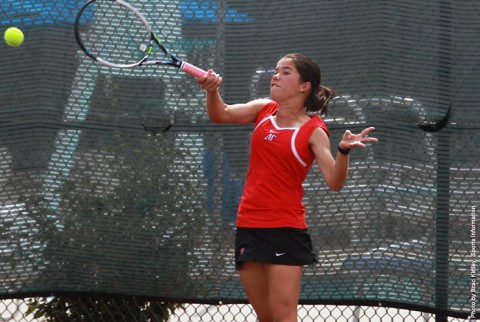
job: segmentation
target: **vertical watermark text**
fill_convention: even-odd
[[[470,289],[470,307],[471,305],[470,321],[475,321],[477,317],[475,317],[477,306],[477,299],[476,295],[477,281],[476,275],[477,269],[477,258],[476,241],[477,237],[476,228],[476,206],[472,206],[470,212],[470,217],[471,227],[470,232],[471,246],[470,257],[471,255],[470,276],[470,282],[471,280]]]

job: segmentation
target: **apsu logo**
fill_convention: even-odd
[[[271,133],[267,135],[264,139],[265,140],[270,141],[270,142],[274,140],[276,137],[276,135]]]

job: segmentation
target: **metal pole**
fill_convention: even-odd
[[[436,256],[435,295],[435,305],[437,309],[444,311],[448,310],[449,268],[449,230],[450,186],[450,139],[448,133],[441,129],[437,134],[437,178],[436,182],[437,190],[437,198],[436,203],[437,207],[436,216],[436,246],[435,250]],[[439,29],[438,48],[439,46],[438,91],[439,97],[446,95],[451,103],[451,94],[449,90],[451,87],[451,59],[449,51],[451,47],[451,28],[452,4],[448,2],[439,1]],[[447,322],[447,313],[440,313],[436,315],[436,322]],[[447,48],[446,52],[441,52],[441,47]],[[446,86],[442,86],[441,81],[443,80]]]

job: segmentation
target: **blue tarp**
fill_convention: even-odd
[[[77,12],[83,4],[83,1],[64,0],[24,0],[18,1],[4,0],[0,0],[0,24],[5,25],[15,25],[24,27],[34,25],[44,25],[73,24],[76,16],[71,14]]]

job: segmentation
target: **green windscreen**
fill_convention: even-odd
[[[480,38],[479,1],[413,1],[283,0],[153,1],[129,0],[147,18],[172,53],[204,69],[212,68],[223,76],[222,95],[226,103],[238,103],[269,96],[269,82],[278,59],[291,52],[301,52],[318,62],[322,70],[322,83],[338,92],[324,118],[330,130],[333,155],[344,130],[356,132],[373,125],[379,143],[351,153],[349,178],[340,193],[329,191],[316,164],[304,183],[307,220],[319,263],[305,269],[300,302],[315,304],[370,304],[469,315],[476,283],[476,217],[480,200]],[[93,63],[76,45],[72,21],[83,2],[75,0],[0,0],[1,33],[9,26],[17,26],[25,33],[25,43],[16,48],[0,43],[0,294],[3,298],[56,294],[109,294],[203,303],[247,302],[233,261],[236,212],[248,167],[249,139],[254,125],[215,125],[207,119],[204,93],[192,76],[172,67],[146,67],[127,70],[110,69]]]

